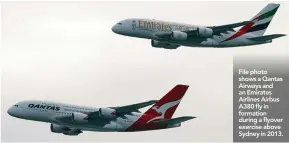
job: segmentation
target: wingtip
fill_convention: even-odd
[[[190,116],[187,116],[185,117],[189,120],[193,119],[198,117]]]
[[[275,34],[277,38],[285,36],[288,36],[285,34]]]
[[[198,118],[196,117],[195,117],[191,116],[191,119]]]

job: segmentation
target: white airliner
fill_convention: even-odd
[[[197,47],[217,47],[221,48],[226,47],[233,47],[255,45],[267,43],[271,43],[273,39],[285,36],[284,34],[276,34],[268,35],[264,36],[265,31],[271,21],[273,17],[280,5],[278,4],[269,4],[264,8],[255,16],[249,21],[245,21],[237,23],[217,26],[197,26],[186,24],[162,21],[151,19],[146,19],[136,18],[126,19],[119,22],[112,27],[112,31],[118,34],[128,36],[149,39],[151,39],[151,47],[170,49],[175,49],[182,45],[184,46]],[[240,27],[242,26],[239,30],[235,31],[234,28]]]
[[[171,119],[182,98],[186,92],[189,86],[185,85],[177,85],[161,99],[159,101],[153,100],[141,103],[130,105],[117,107],[95,108],[65,104],[42,101],[23,101],[16,104],[8,109],[8,114],[14,117],[24,119],[51,123],[50,130],[55,133],[62,133],[66,135],[77,135],[85,131],[115,132],[126,132],[141,131],[154,130],[178,127],[180,126],[182,122],[195,118],[190,116],[185,116]],[[144,113],[140,113],[139,109],[153,104],[154,105]]]

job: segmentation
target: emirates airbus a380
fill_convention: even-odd
[[[175,49],[182,45],[192,47],[215,47],[219,48],[232,47],[245,46],[256,45],[260,44],[271,43],[273,39],[285,36],[284,34],[280,34],[264,35],[265,32],[271,21],[278,9],[280,5],[271,3],[264,8],[255,16],[249,21],[245,21],[237,23],[230,24],[217,26],[197,26],[172,22],[163,21],[151,19],[146,19],[136,18],[126,19],[119,22],[112,27],[112,31],[118,34],[128,36],[140,38],[151,39],[151,47],[170,49]],[[238,27],[242,27],[236,31],[233,29]]]
[[[124,106],[117,107],[95,108],[51,102],[43,101],[23,101],[14,105],[8,109],[8,114],[18,118],[43,122],[51,123],[50,128],[51,132],[58,133],[62,133],[65,135],[77,135],[85,131],[114,132],[128,132],[141,131],[165,129],[169,128],[180,127],[181,123],[196,117],[186,116],[175,118],[172,117],[188,88],[188,85],[177,85],[162,98],[159,101],[155,100]],[[153,104],[155,104],[144,113],[140,113],[139,109]]]

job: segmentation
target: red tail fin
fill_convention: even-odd
[[[177,85],[163,97],[148,110],[144,113],[147,115],[151,116],[153,118],[150,120],[159,119],[170,119],[173,115],[181,100],[186,92],[189,86],[185,85]]]
[[[164,128],[167,126],[156,126],[152,121],[162,120],[165,119],[171,119],[176,110],[178,106],[186,92],[189,87],[188,85],[177,85],[161,99],[148,110],[135,122],[130,126],[127,128],[127,132],[128,131],[147,130],[160,128]]]
[[[148,125],[144,126],[142,125],[148,124],[152,121],[154,121],[166,119],[170,119],[173,115],[180,102],[187,90],[189,86],[187,85],[177,85],[163,97],[148,110],[145,112],[143,116],[142,116],[133,124],[127,129],[128,131],[137,130],[144,130],[152,128],[156,128],[155,127],[154,125],[150,126]]]

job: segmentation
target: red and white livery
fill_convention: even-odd
[[[125,106],[115,107],[95,108],[73,105],[58,103],[43,101],[22,101],[14,105],[8,109],[8,112],[11,116],[23,119],[38,121],[51,123],[50,130],[55,133],[62,133],[66,135],[77,135],[85,131],[117,132],[127,132],[142,131],[164,129],[178,127],[180,126],[182,122],[195,118],[195,117],[188,116],[173,118],[172,117],[186,92],[189,86],[185,85],[176,85],[172,90],[167,93],[164,97],[159,100],[153,100],[149,101]],[[150,109],[143,113],[140,112],[139,109],[147,106],[154,104]]]

